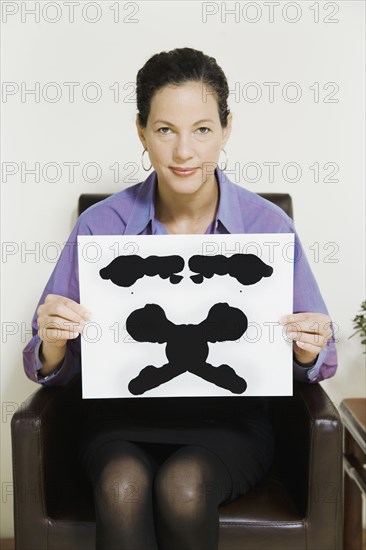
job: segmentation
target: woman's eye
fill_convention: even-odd
[[[162,127],[158,129],[158,132],[164,135],[166,135],[170,132],[170,128],[168,127]]]
[[[197,129],[198,133],[202,135],[205,135],[210,132],[210,129],[206,127],[201,127]]]

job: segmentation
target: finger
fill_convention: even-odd
[[[76,323],[81,322],[85,322],[90,319],[82,315],[76,311],[76,308],[71,308],[67,305],[62,302],[52,302],[47,304],[41,312],[41,316],[49,318],[61,318],[64,320]]]
[[[308,313],[304,312],[302,313],[286,314],[281,316],[279,319],[280,324],[286,325],[290,323],[297,323],[308,319],[307,314]]]
[[[281,316],[279,320],[280,324],[286,325],[292,323],[301,323],[306,322],[304,323],[312,324],[317,322],[321,325],[325,325],[331,321],[328,315],[320,313],[308,312],[297,313],[289,314]]]
[[[61,304],[72,311],[80,316],[85,318],[85,319],[89,320],[92,314],[86,307],[80,304],[69,298],[59,295],[52,294],[48,294],[45,299],[45,304],[49,304],[56,303]]]
[[[51,328],[70,331],[77,332],[82,332],[82,331],[86,324],[86,321],[82,320],[83,321],[70,321],[63,318],[50,316],[45,316],[39,320],[38,324],[40,328]]]
[[[316,334],[301,332],[303,333],[295,332],[286,333],[289,338],[297,342],[299,341],[305,343],[312,344],[322,348],[327,344],[328,338],[325,336],[320,334]]]
[[[304,322],[302,323],[292,323],[284,326],[284,331],[285,329],[287,336],[291,333],[306,334],[320,334],[324,338],[328,339],[332,336],[332,332],[330,328],[329,323],[323,326],[318,323],[314,323],[310,324]]]
[[[44,341],[50,343],[56,343],[66,341],[70,339],[75,339],[79,336],[79,332],[74,332],[71,330],[68,331],[57,328],[51,328],[43,327],[38,330],[38,336]]]
[[[287,330],[300,331],[304,332],[315,333],[327,334],[332,335],[331,322],[330,318],[328,316],[320,314],[307,314],[310,315],[306,318],[301,319],[300,316],[297,322],[293,321],[287,323],[283,322],[286,320],[286,316],[281,317],[281,321],[286,331]],[[287,316],[287,319],[292,318],[295,316]]]
[[[296,341],[295,343],[298,348],[305,351],[316,354],[318,355],[321,350],[322,349],[318,346],[314,344],[300,341]]]

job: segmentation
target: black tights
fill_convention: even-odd
[[[115,440],[100,446],[95,452],[89,467],[89,476],[93,485],[96,513],[96,550],[216,550],[218,546],[218,533],[219,529],[218,506],[227,499],[231,492],[232,486],[231,476],[221,459],[208,449],[198,445],[176,445],[154,444],[154,448],[149,444]]]

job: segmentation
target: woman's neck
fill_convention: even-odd
[[[218,206],[219,192],[218,184],[214,175],[213,180],[209,181],[194,194],[187,195],[175,193],[164,186],[159,186],[159,182],[157,182],[155,202],[155,215],[158,220],[166,226],[167,230],[171,233],[201,233],[205,231],[210,223],[214,220]]]

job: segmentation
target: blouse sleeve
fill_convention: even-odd
[[[90,235],[91,231],[83,221],[79,219],[63,249],[59,259],[41,296],[32,320],[32,338],[23,350],[23,362],[25,373],[31,380],[44,385],[64,385],[80,371],[81,362],[80,357],[80,335],[74,340],[68,340],[64,359],[61,365],[49,376],[43,377],[39,374],[42,364],[39,357],[39,349],[42,341],[38,335],[37,314],[37,310],[40,305],[44,303],[45,297],[49,294],[56,294],[67,297],[77,302],[80,300],[79,289],[78,264],[78,248],[77,235]]]
[[[329,315],[327,308],[322,297],[317,283],[313,274],[298,236],[295,230],[294,282],[294,292],[293,313],[310,312],[323,313]],[[337,369],[337,354],[335,344],[335,333],[333,324],[329,323],[333,335],[319,354],[315,364],[309,367],[302,366],[294,360],[293,365],[294,378],[299,381],[310,383],[317,382],[333,376]]]

